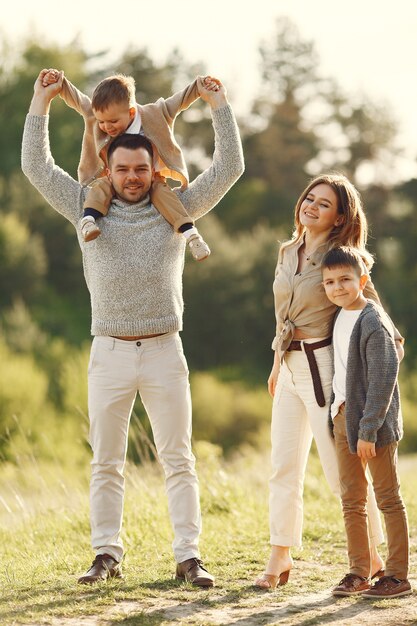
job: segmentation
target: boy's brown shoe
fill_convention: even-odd
[[[366,591],[370,589],[371,585],[369,579],[357,575],[352,573],[347,573],[344,577],[339,583],[332,591],[332,595],[337,596],[347,596],[359,594]]]
[[[406,579],[401,580],[391,576],[384,576],[377,581],[371,588],[362,594],[364,597],[376,599],[393,598],[401,596],[409,595],[413,592],[409,581]]]

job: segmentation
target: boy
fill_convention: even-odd
[[[113,138],[123,133],[137,133],[146,135],[153,142],[155,177],[150,193],[152,204],[177,232],[181,232],[186,238],[194,259],[201,261],[209,256],[210,250],[180,201],[167,184],[165,175],[180,181],[185,189],[188,184],[188,173],[181,151],[174,138],[172,130],[176,115],[190,106],[199,96],[199,78],[183,90],[165,100],[161,98],[155,103],[142,106],[135,103],[135,83],[133,77],[117,74],[101,81],[95,89],[91,101],[64,77],[60,95],[68,105],[84,116],[85,128],[78,174],[81,184],[91,187],[84,204],[84,212],[80,223],[82,238],[87,242],[96,239],[102,232],[95,220],[106,215],[113,195],[113,189],[105,174],[107,165],[106,153]],[[44,86],[58,81],[63,74],[56,69],[44,70],[42,81]],[[204,77],[204,88],[218,91],[220,82],[210,77]]]
[[[331,592],[336,596],[360,594],[368,598],[391,598],[412,593],[411,586],[407,579],[409,551],[407,514],[401,497],[397,468],[397,447],[402,435],[402,420],[397,379],[399,363],[394,341],[392,322],[379,306],[364,298],[363,291],[368,278],[360,253],[353,248],[341,247],[330,250],[324,257],[322,263],[323,284],[328,299],[340,308],[336,316],[333,333],[334,371],[330,416],[331,427],[334,433],[340,478],[342,504],[348,546],[349,572]],[[388,553],[384,575],[371,586],[366,509],[367,480],[365,474],[366,465],[369,465],[378,506],[384,515],[388,544]]]

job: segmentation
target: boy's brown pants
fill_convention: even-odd
[[[366,509],[367,481],[365,474],[365,466],[357,455],[351,453],[347,442],[345,412],[343,405],[334,419],[334,432],[338,462],[343,512],[347,538],[350,572],[366,578],[370,575],[370,559]],[[397,456],[398,442],[376,449],[376,456],[367,461],[371,474],[378,507],[383,514],[387,533],[388,552],[385,569],[385,576],[393,576],[399,579],[406,579],[408,575],[409,547],[407,513],[400,492],[400,486],[397,470]]]
[[[194,224],[194,222],[187,213],[182,203],[166,182],[165,178],[156,174],[150,190],[151,202],[159,212],[173,227],[176,233],[183,224]],[[108,211],[114,192],[113,188],[107,177],[102,177],[94,182],[91,186],[87,194],[83,209],[91,208],[100,212],[103,216],[107,215]]]

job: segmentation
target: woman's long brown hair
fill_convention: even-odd
[[[366,216],[364,212],[360,194],[353,184],[343,175],[339,174],[326,174],[317,177],[311,181],[301,194],[295,206],[295,228],[292,241],[301,239],[305,232],[305,228],[300,221],[300,210],[303,202],[313,188],[320,184],[325,184],[332,188],[336,195],[338,200],[338,213],[344,217],[343,221],[339,226],[335,226],[330,234],[328,239],[330,247],[347,246],[353,247],[359,250],[368,268],[372,267],[374,261],[372,255],[366,250],[366,246],[368,234],[368,228]]]

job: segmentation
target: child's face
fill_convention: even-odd
[[[125,132],[129,126],[135,115],[135,107],[128,108],[125,104],[115,103],[110,105],[103,111],[93,110],[94,115],[98,123],[100,130],[110,136],[115,137]]]
[[[363,295],[363,290],[367,281],[367,275],[364,274],[360,275],[356,269],[348,265],[346,266],[339,266],[331,268],[324,268],[322,273],[324,289],[328,298],[333,304],[347,310],[353,310],[362,308],[366,301]]]

